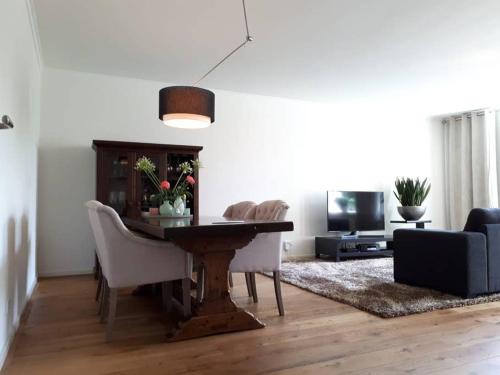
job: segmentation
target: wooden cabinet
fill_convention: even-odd
[[[173,187],[179,175],[178,165],[183,162],[197,159],[202,147],[198,146],[191,146],[127,142],[94,140],[92,146],[97,153],[96,164],[96,199],[102,203],[112,207],[122,216],[133,216],[143,211],[147,211],[151,204],[149,197],[156,191],[147,177],[135,170],[135,162],[143,156],[150,158],[156,166],[156,173],[160,180],[167,179]],[[199,177],[196,171],[194,177],[197,182],[192,188],[193,199],[188,199],[187,204],[193,214],[198,216],[199,210],[198,197]]]

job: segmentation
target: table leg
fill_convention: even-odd
[[[425,223],[421,222],[417,222],[416,224],[416,228],[421,229],[425,229]]]
[[[255,329],[266,326],[251,314],[243,309],[237,307],[231,298],[228,286],[228,273],[230,261],[234,257],[235,249],[230,251],[210,252],[199,254],[200,260],[203,265],[204,271],[204,291],[202,301],[195,307],[193,315],[189,320],[180,323],[178,328],[169,339],[169,341],[175,341],[228,332]]]

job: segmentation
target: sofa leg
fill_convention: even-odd
[[[280,271],[274,271],[273,273],[274,285],[275,293],[279,312],[280,317],[285,315],[282,298],[281,288],[280,275]]]
[[[258,302],[258,298],[256,284],[255,276],[255,272],[251,272],[250,275],[251,285],[252,291],[252,295],[254,303],[256,303]]]

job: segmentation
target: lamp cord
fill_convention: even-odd
[[[192,85],[195,86],[198,84],[205,78],[222,64],[230,57],[240,49],[246,45],[248,43],[253,41],[254,40],[252,36],[250,35],[249,31],[247,15],[246,8],[245,0],[242,0],[243,9],[244,17],[246,32],[246,36],[244,41],[234,49],[230,52],[221,60],[214,66],[205,74]]]

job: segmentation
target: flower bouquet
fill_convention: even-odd
[[[150,180],[158,192],[155,197],[160,203],[160,214],[167,216],[183,216],[185,213],[187,198],[192,198],[191,188],[196,182],[192,175],[193,173],[201,168],[201,164],[199,160],[193,160],[189,162],[182,162],[178,167],[180,174],[173,188],[167,180],[160,181],[158,177],[155,173],[156,167],[154,163],[148,158],[144,156],[136,161],[135,169],[145,174]]]

